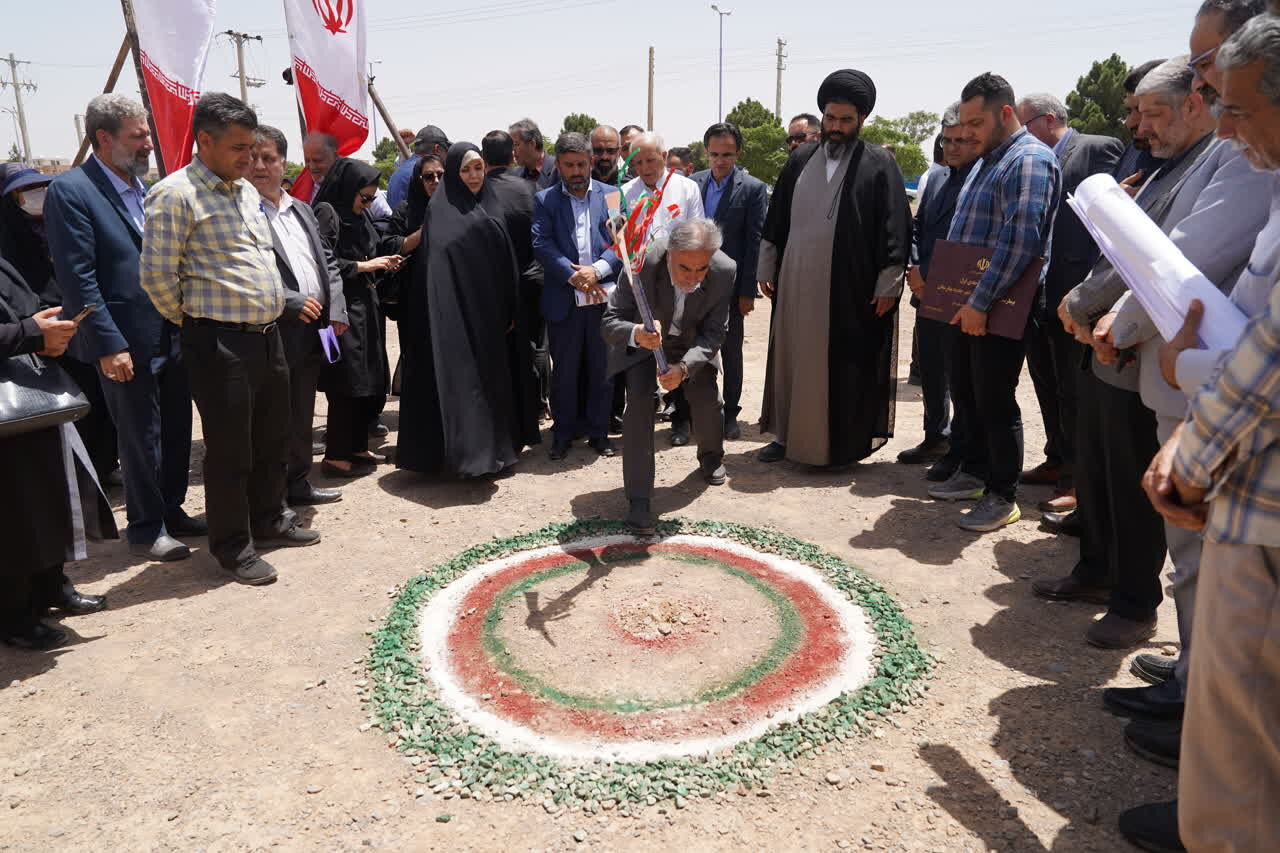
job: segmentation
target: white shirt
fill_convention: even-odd
[[[650,236],[656,236],[666,230],[674,218],[685,220],[705,217],[701,193],[697,183],[683,175],[675,172],[667,183],[659,209],[655,214],[650,226]],[[623,185],[623,193],[629,207],[633,206],[645,195],[653,195],[641,178],[637,177]],[[677,206],[677,212],[673,213],[671,209],[672,204]],[[660,189],[664,179],[660,179],[657,184]]]
[[[280,241],[299,286],[299,292],[304,296],[312,298],[323,305],[326,301],[319,269],[308,234],[294,207],[294,199],[287,193],[281,193],[279,208],[266,197],[262,197],[262,208]]]
[[[602,280],[610,274],[610,265],[602,259],[592,262],[590,206],[591,202],[591,189],[581,198],[569,192],[561,182],[561,191],[569,198],[574,222],[575,243],[578,251],[578,264],[582,266],[592,266],[598,274],[606,298],[593,301],[589,295],[580,291],[575,292],[576,303],[578,307],[603,303],[616,287],[616,282],[606,282]]]

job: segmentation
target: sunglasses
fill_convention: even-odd
[[[592,149],[594,156],[616,156],[620,149],[617,147],[593,147]]]
[[[372,204],[376,198],[376,194],[359,194],[358,198],[366,204]]]
[[[442,178],[442,173],[423,173],[421,177],[422,181],[432,183],[439,182]]]
[[[802,143],[808,139],[808,133],[800,133],[802,134],[791,135],[786,138],[787,142]]]

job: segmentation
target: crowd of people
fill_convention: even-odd
[[[85,109],[92,156],[54,181],[18,164],[0,173],[0,357],[40,354],[77,384],[90,405],[87,417],[38,430],[0,430],[0,462],[18,485],[0,492],[0,519],[10,551],[0,571],[0,638],[19,649],[51,650],[67,636],[42,620],[51,608],[78,615],[105,608],[105,598],[79,593],[62,569],[86,554],[85,540],[118,535],[102,487],[118,477],[124,488],[129,550],[152,561],[188,558],[186,538],[208,536],[208,552],[243,584],[267,584],[277,576],[260,551],[319,542],[292,507],[340,500],[343,492],[311,483],[314,456],[329,479],[357,478],[390,461],[372,448],[389,393],[401,398],[395,466],[430,475],[485,478],[511,469],[549,421],[550,460],[564,461],[578,439],[606,458],[622,434],[627,521],[638,534],[654,534],[654,420],[670,419],[672,446],[696,441],[698,473],[711,485],[725,484],[724,443],[741,438],[744,320],[764,297],[772,302],[760,430],[773,437],[756,460],[837,469],[871,456],[894,435],[900,297],[925,298],[942,241],[981,247],[990,259],[966,303],[947,321],[916,315],[911,350],[924,401],[923,440],[897,460],[926,468],[927,494],[940,501],[973,501],[958,526],[982,534],[1020,521],[1019,484],[1054,486],[1040,508],[1049,531],[1080,538],[1080,558],[1068,574],[1034,582],[1036,596],[1106,605],[1083,639],[1098,648],[1133,649],[1154,635],[1165,555],[1171,559],[1181,655],[1137,655],[1131,668],[1148,686],[1106,689],[1105,705],[1128,720],[1123,739],[1142,756],[1180,769],[1179,800],[1125,811],[1120,830],[1147,850],[1269,850],[1280,844],[1280,451],[1275,450],[1280,397],[1280,21],[1258,0],[1206,0],[1193,19],[1187,52],[1134,67],[1124,82],[1130,144],[1072,129],[1066,106],[1053,94],[1023,94],[994,72],[974,77],[945,112],[913,212],[893,151],[859,138],[877,96],[870,76],[847,68],[827,76],[816,94],[820,115],[800,114],[787,123],[788,160],[772,190],[737,165],[744,137],[732,123],[713,123],[702,137],[709,167],[696,172],[693,154],[636,125],[562,133],[551,145],[529,118],[470,142],[453,142],[434,124],[404,135],[412,147],[382,190],[378,169],[339,153],[334,137],[314,132],[303,141],[304,173],[286,180],[287,138],[233,96],[206,93],[195,107],[192,163],[146,188],[152,143],[143,106],[121,95],[99,95]],[[1166,341],[1065,200],[1089,176],[1111,174],[1192,263],[1252,321],[1234,350],[1204,350],[1198,328],[1216,320],[1195,303],[1181,332]],[[1025,362],[1046,428],[1045,460],[1026,471],[1017,387]],[[1040,282],[1021,337],[994,333],[988,315],[1030,269]],[[185,513],[194,403],[203,423],[205,519]],[[328,398],[324,440],[313,440],[318,392]],[[387,359],[387,321],[398,324],[399,362]],[[623,221],[638,209],[640,233],[626,240]]]

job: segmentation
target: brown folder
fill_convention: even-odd
[[[919,316],[949,324],[959,309],[966,304],[990,263],[994,250],[973,245],[938,240],[934,245]],[[988,313],[987,332],[1019,341],[1023,338],[1028,317],[1037,292],[1044,260],[1039,257],[1030,263],[1022,275],[1009,291],[992,305]]]

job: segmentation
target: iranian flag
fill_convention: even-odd
[[[369,134],[369,120],[366,75],[366,43],[364,0],[283,0],[291,49],[294,85],[308,131],[327,133],[337,138],[339,155],[347,155],[359,150]]]
[[[139,58],[157,134],[157,146],[166,172],[172,172],[190,163],[193,146],[192,118],[213,37],[216,0],[132,0],[139,47]]]

